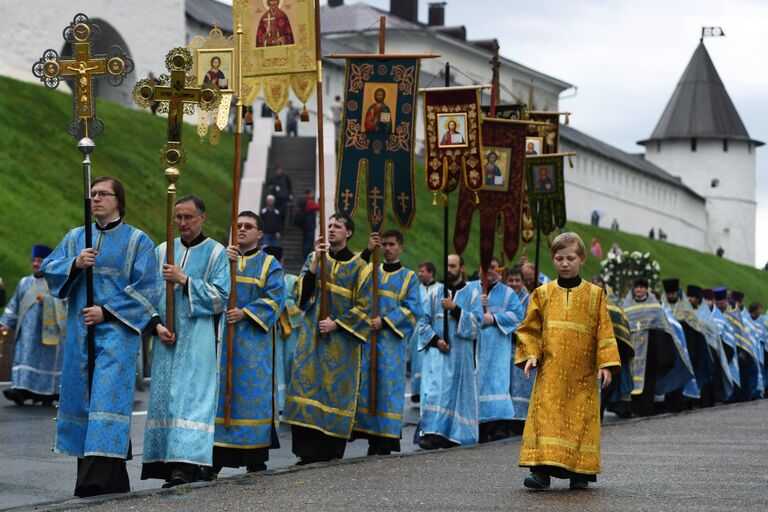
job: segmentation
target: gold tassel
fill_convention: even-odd
[[[566,126],[569,125],[570,119],[570,113],[566,113],[565,115],[565,119],[564,123]]]
[[[475,191],[475,204],[480,204],[479,195],[477,191]]]
[[[433,192],[433,198],[432,205],[435,206],[438,204],[437,201],[437,193],[435,192]]]
[[[283,131],[282,126],[281,120],[280,120],[279,116],[275,116],[274,128],[275,132],[281,132]]]
[[[300,115],[300,118],[301,122],[309,122],[309,113],[306,108],[306,105],[304,105],[303,109]]]
[[[574,168],[574,165],[573,160],[571,155],[569,155],[568,158],[569,166],[570,168]]]

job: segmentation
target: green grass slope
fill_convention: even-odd
[[[65,131],[72,114],[72,96],[68,87],[62,83],[57,91],[47,90],[40,86],[0,77],[0,220],[0,272],[10,296],[19,278],[30,273],[29,261],[31,245],[40,243],[54,247],[71,227],[83,224],[82,189],[82,157],[76,148],[76,140]],[[160,149],[166,138],[166,117],[129,109],[107,101],[98,101],[96,112],[105,125],[104,133],[96,140],[96,148],[92,156],[92,176],[113,175],[125,183],[127,192],[127,222],[145,231],[158,243],[165,238],[166,183],[160,158]],[[233,140],[231,134],[224,134],[217,149],[200,143],[194,126],[188,124],[184,126],[187,160],[177,187],[177,196],[195,192],[206,201],[209,210],[206,233],[220,241],[225,240],[229,222],[233,149]]]
[[[579,233],[588,248],[593,236],[599,240],[606,255],[612,243],[618,243],[624,252],[638,251],[650,253],[660,264],[662,279],[669,277],[679,277],[683,286],[694,283],[704,287],[724,285],[745,292],[747,302],[757,300],[768,304],[768,272],[669,243],[623,232],[568,221],[565,229]],[[419,262],[430,259],[438,266],[438,273],[442,274],[443,209],[432,205],[433,199],[424,182],[423,163],[417,163],[415,170],[415,177],[417,193],[417,212],[412,228],[404,230],[406,245],[402,258],[404,265],[415,269]],[[476,213],[470,242],[464,254],[468,273],[472,272],[479,267],[479,222]],[[351,244],[354,249],[361,249],[367,242],[367,214],[363,204],[354,217],[359,230],[353,237]],[[549,276],[555,276],[546,237],[541,238],[541,270]],[[581,273],[582,277],[589,278],[600,273],[600,261],[589,253],[584,269]],[[450,227],[449,243],[452,249],[453,226],[456,220],[456,205],[458,194],[453,193],[449,205]],[[389,207],[385,228],[398,228]],[[535,247],[532,243],[525,251],[528,258],[532,263],[535,253]],[[498,238],[495,245],[498,255],[501,242]],[[520,249],[514,260],[519,260]]]

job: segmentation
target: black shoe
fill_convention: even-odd
[[[299,461],[294,465],[301,466],[312,464],[316,462],[319,462],[321,460],[311,457],[300,457]]]
[[[19,406],[23,406],[26,399],[29,398],[28,392],[26,390],[10,388],[10,389],[3,390],[3,394],[7,399],[12,401]]]
[[[191,483],[189,476],[183,471],[178,469],[174,469],[171,474],[170,478],[161,488],[171,488],[177,486]]]
[[[267,468],[266,464],[262,463],[258,464],[254,464],[246,466],[247,473],[254,473],[262,471],[265,471]]]
[[[573,490],[583,490],[588,488],[588,481],[583,479],[577,478],[571,478],[569,487]]]
[[[412,394],[410,398],[411,402],[415,403],[419,403],[420,401],[420,394]]]
[[[550,486],[551,480],[549,475],[543,473],[537,472],[531,472],[524,480],[524,486],[529,489],[540,490],[548,489]]]
[[[508,438],[509,437],[509,433],[508,432],[501,429],[495,429],[490,435],[489,440],[491,441],[495,441]]]
[[[210,466],[200,466],[197,470],[195,477],[197,481],[211,481],[216,479],[221,468],[216,469]]]
[[[440,448],[438,442],[437,436],[431,435],[427,435],[422,437],[418,444],[421,449],[426,450],[435,450]]]

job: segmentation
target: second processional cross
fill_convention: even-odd
[[[193,62],[191,52],[185,48],[174,48],[166,55],[166,65],[171,75],[160,76],[161,86],[148,79],[140,80],[134,88],[133,94],[134,100],[139,106],[149,107],[155,102],[161,102],[157,112],[168,113],[167,141],[162,151],[162,157],[165,168],[165,176],[168,183],[167,194],[166,240],[167,244],[167,264],[174,264],[174,236],[175,232],[174,215],[176,190],[175,183],[178,181],[185,158],[185,154],[182,144],[183,121],[185,113],[190,115],[194,114],[195,104],[204,110],[215,110],[220,100],[220,92],[217,86],[209,81],[199,86],[195,85],[195,77],[186,74],[192,69]],[[172,333],[174,330],[174,304],[173,283],[166,283],[166,326]]]

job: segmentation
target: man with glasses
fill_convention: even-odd
[[[155,478],[165,480],[165,488],[192,482],[198,479],[201,467],[211,467],[217,385],[217,345],[223,325],[219,318],[224,312],[230,291],[229,266],[224,246],[202,233],[207,211],[204,202],[196,195],[186,195],[175,203],[175,217],[179,235],[174,241],[174,264],[166,263],[166,241],[159,245],[155,253],[165,281],[174,285],[175,332],[170,332],[159,320],[166,317],[164,292],[160,305],[153,346],[151,391],[144,436],[142,479]]]
[[[226,425],[227,346],[223,346],[221,352],[220,374],[213,454],[213,472],[218,473],[223,466],[237,468],[245,466],[248,473],[265,470],[270,448],[279,448],[276,430],[277,412],[275,401],[275,344],[273,330],[285,305],[284,278],[283,268],[275,257],[259,250],[263,227],[260,217],[251,211],[242,211],[238,217],[237,246],[231,244],[226,251],[230,261],[236,262],[236,307],[226,312],[227,329],[234,329],[234,344],[231,364],[232,374],[230,405],[231,409],[230,425]]]
[[[94,180],[91,187],[92,209],[95,221],[91,248],[85,249],[85,227],[73,228],[44,261],[41,268],[52,294],[62,299],[68,299],[68,314],[66,334],[63,344],[62,382],[57,424],[56,451],[78,457],[78,471],[75,493],[78,497],[130,491],[125,459],[131,459],[130,428],[137,355],[143,333],[151,327],[160,295],[160,279],[152,240],[143,232],[123,222],[126,205],[125,191],[121,182],[106,175]],[[87,326],[93,326],[95,333],[95,364],[92,387],[89,382]],[[89,267],[93,269],[94,306],[86,307],[86,271]]]

